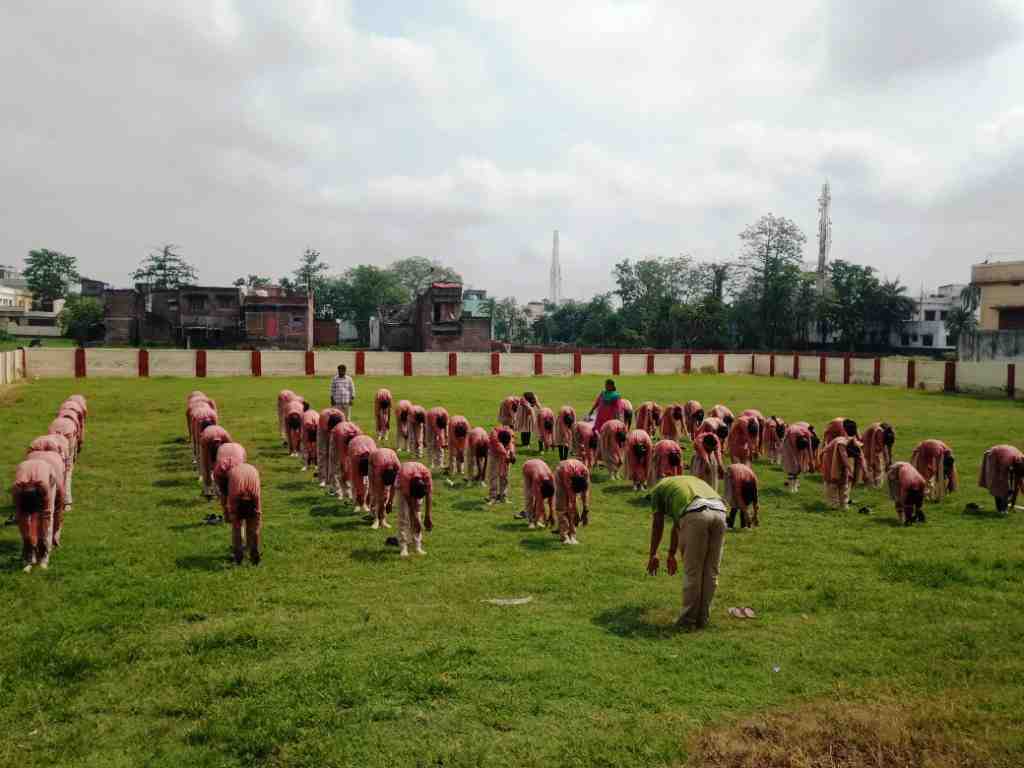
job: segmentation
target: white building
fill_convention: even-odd
[[[940,286],[935,292],[926,293],[922,291],[922,295],[915,302],[915,310],[912,319],[902,324],[901,328],[893,332],[891,343],[894,347],[909,350],[952,350],[956,348],[947,341],[945,322],[949,311],[960,306],[960,293],[967,286],[963,284],[948,284]]]
[[[546,306],[544,302],[540,301],[533,301],[523,305],[523,311],[530,323],[532,323],[544,317],[546,313]]]

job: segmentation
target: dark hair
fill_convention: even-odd
[[[219,489],[222,496],[226,497],[228,493],[229,480],[228,473],[225,473],[217,478],[217,485]]]
[[[883,443],[887,446],[891,447],[895,441],[895,431],[891,425],[883,422],[881,426],[883,434]]]
[[[668,462],[670,466],[677,467],[681,465],[682,461],[682,455],[681,451],[675,450],[668,454]]]
[[[439,414],[435,421],[437,428],[441,429],[445,429],[448,423],[448,419],[447,415],[443,414]]]
[[[414,413],[414,421],[420,424],[424,423],[425,419],[425,413],[422,411],[418,411]]]
[[[311,426],[307,428],[306,433],[307,440],[315,440],[317,436],[317,431],[318,431],[317,427]]]
[[[367,476],[369,473],[369,455],[365,454],[359,458],[358,467],[359,474],[362,476]]]
[[[43,490],[36,485],[22,491],[19,495],[19,502],[18,507],[20,511],[26,514],[33,514],[42,512],[44,504],[45,495]]]
[[[347,366],[344,364],[339,364],[337,368],[338,371],[341,372],[347,371]]]
[[[709,433],[705,433],[702,438],[702,444],[706,451],[711,451],[715,449],[718,442],[716,436]]]
[[[798,450],[806,450],[811,444],[807,437],[803,435],[798,435],[795,440],[796,446]]]
[[[379,407],[383,409],[390,408],[391,404],[390,398],[386,397],[382,397],[379,401]]]
[[[568,412],[564,413],[562,418],[564,425],[568,427],[573,425],[575,421],[574,417],[572,413]]]
[[[409,411],[408,409],[404,409],[399,411],[399,422],[406,422],[408,419]]]
[[[721,418],[726,425],[731,427],[732,424],[735,419],[733,415],[727,414]]]
[[[627,439],[626,431],[624,429],[620,430],[616,430],[614,437],[616,441],[621,445],[625,444]]]
[[[573,492],[577,494],[585,492],[588,486],[588,482],[586,476],[575,475],[570,478],[570,486]]]
[[[676,405],[671,407],[673,418],[678,419],[683,419],[683,410],[682,406]]]
[[[748,418],[747,431],[750,436],[755,437],[759,434],[759,426],[757,420],[753,418]]]
[[[847,454],[852,457],[856,458],[861,456],[861,451],[860,446],[853,442],[848,442],[846,446]]]
[[[613,379],[609,378],[610,379],[606,379],[605,384],[606,387],[610,387],[615,390],[615,382]]]
[[[482,458],[486,457],[488,452],[488,448],[486,444],[480,444],[476,446],[476,454],[477,458]]]
[[[777,422],[775,428],[775,433],[777,437],[781,438],[785,435],[786,428],[785,424],[781,423],[782,422]]]
[[[239,518],[246,520],[255,517],[257,509],[257,504],[255,499],[249,496],[244,496],[236,500],[235,507],[235,511]]]
[[[205,418],[199,421],[198,429],[200,436],[204,430],[208,427],[216,425],[217,421],[215,420],[217,419]]]
[[[654,424],[660,424],[662,416],[662,410],[659,406],[655,405],[652,409],[651,413],[651,417]]]
[[[535,395],[532,391],[527,391],[523,393],[523,398],[532,405],[537,405],[537,399]]]
[[[906,503],[914,507],[919,507],[923,504],[924,498],[924,493],[922,489],[916,488],[912,488],[907,491],[906,496]]]
[[[410,495],[415,499],[423,499],[427,494],[427,483],[423,478],[415,477],[410,482]]]
[[[303,399],[302,404],[303,408],[303,412],[305,412],[309,411],[311,407],[309,402]]]
[[[952,452],[947,450],[943,456],[943,467],[947,472],[952,469],[955,464],[955,458]]]
[[[542,498],[547,499],[553,497],[555,490],[555,486],[553,480],[550,478],[543,478],[541,481],[541,492]]]
[[[337,424],[341,423],[344,419],[343,415],[337,413],[333,413],[328,416],[327,422],[328,430],[332,430]]]
[[[508,446],[511,442],[512,437],[511,433],[507,429],[503,429],[498,431],[498,439],[500,443],[504,446]]]
[[[301,427],[302,418],[299,414],[295,413],[290,413],[287,418],[287,425],[291,428],[295,429]]]
[[[552,430],[554,426],[554,418],[544,418],[544,427],[548,430]]]
[[[756,482],[752,479],[747,479],[741,483],[741,495],[745,504],[757,504],[758,500],[758,492]]]
[[[812,432],[811,435],[811,447],[813,451],[817,452],[820,446],[820,440],[816,434]]]
[[[692,415],[692,420],[699,424],[704,421],[705,413],[702,409],[697,409]]]
[[[638,459],[642,459],[646,455],[648,451],[648,446],[644,443],[638,442],[633,445],[633,450],[634,454]]]
[[[467,424],[461,422],[452,426],[454,435],[461,438],[466,436],[468,432]]]
[[[398,471],[395,467],[389,466],[382,471],[381,476],[384,485],[389,486],[393,485],[397,477]]]
[[[720,440],[725,440],[728,436],[730,430],[728,426],[724,422],[715,429],[715,433]]]
[[[591,449],[595,449],[598,447],[599,443],[598,435],[596,433],[592,433],[589,439],[588,444]]]
[[[848,419],[843,419],[842,426],[846,434],[850,437],[855,437],[857,434],[857,425],[855,421],[847,418]]]

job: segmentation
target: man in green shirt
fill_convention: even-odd
[[[708,623],[710,607],[717,585],[726,528],[726,507],[717,492],[705,482],[693,476],[682,475],[664,478],[655,486],[651,494],[653,513],[648,573],[653,576],[658,572],[659,564],[657,553],[662,538],[666,516],[672,523],[667,563],[668,573],[673,576],[677,572],[676,549],[682,550],[684,570],[683,604],[678,626],[686,628],[703,628]]]

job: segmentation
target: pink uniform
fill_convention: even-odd
[[[347,452],[349,441],[361,433],[361,429],[353,422],[341,422],[331,431],[330,450],[328,465],[328,486],[338,497],[344,499],[349,492],[348,479],[348,461]]]
[[[764,438],[764,444],[768,459],[774,464],[780,463],[783,443],[787,426],[781,418],[774,416],[770,416],[767,421]]]
[[[676,403],[667,407],[661,421],[661,433],[663,438],[675,441],[680,440],[685,433],[685,418],[683,405]]]
[[[438,406],[430,409],[426,415],[425,441],[427,450],[428,465],[433,469],[438,469],[446,466],[445,453],[447,449],[448,429],[450,418],[448,412],[445,408]]]
[[[422,457],[425,440],[427,424],[426,423],[427,416],[426,411],[422,406],[417,405],[413,405],[410,410],[409,425],[409,436],[408,440],[409,450],[416,458]]]
[[[55,545],[53,538],[55,525],[61,518],[61,493],[60,476],[49,461],[34,459],[22,461],[16,468],[12,496],[17,521],[23,544],[22,552],[25,571],[37,564],[44,569],[48,567],[51,548]]]
[[[994,498],[998,512],[1005,515],[1016,503],[1018,494],[1024,485],[1024,454],[1014,446],[1002,444],[992,447],[984,453],[980,467],[978,485],[988,490]]]
[[[733,412],[727,407],[721,404],[717,404],[709,411],[708,416],[715,418],[721,419],[725,424],[731,428],[732,423],[735,419]]]
[[[207,405],[200,404],[194,407],[191,412],[190,422],[191,424],[191,431],[190,435],[192,444],[193,458],[193,463],[198,465],[200,457],[199,440],[202,433],[207,427],[218,424],[218,417],[217,412]]]
[[[724,461],[722,455],[721,442],[716,434],[709,432],[697,436],[693,441],[694,452],[691,462],[691,474],[703,480],[717,491],[723,472]]]
[[[466,468],[466,452],[470,427],[468,420],[463,415],[456,415],[450,419],[448,434],[448,469],[449,475],[464,475]]]
[[[623,398],[621,401],[622,407],[622,412],[621,419],[628,430],[632,427],[634,416],[634,409],[632,403],[627,399]]]
[[[489,446],[489,436],[486,430],[480,426],[470,430],[467,440],[467,448],[471,464],[473,468],[472,477],[473,482],[484,483],[487,473]]]
[[[412,404],[409,400],[401,400],[398,405],[396,412],[398,422],[397,437],[396,445],[398,450],[409,450],[410,420]]]
[[[230,442],[224,444],[217,450],[216,459],[212,474],[213,484],[219,498],[223,513],[226,521],[230,522],[227,511],[228,479],[230,471],[235,467],[247,462],[247,454],[243,446],[238,443]]]
[[[510,428],[504,426],[494,427],[489,435],[488,445],[487,471],[489,486],[489,502],[507,502],[508,475],[510,465],[515,462],[516,456],[514,434]]]
[[[911,525],[915,522],[924,522],[923,504],[927,488],[927,483],[917,470],[908,462],[897,462],[888,469],[887,474],[889,497],[894,502],[897,515],[907,526]]]
[[[658,442],[654,447],[650,470],[649,486],[652,486],[665,477],[681,475],[683,471],[683,448],[673,439],[665,438]]]
[[[303,414],[302,421],[302,453],[304,460],[304,469],[312,466],[316,466],[318,461],[318,448],[319,414],[317,411],[310,409]]]
[[[628,432],[625,449],[625,457],[628,477],[635,491],[645,490],[650,473],[653,451],[653,445],[649,432],[639,428]]]
[[[625,411],[624,403],[627,402],[620,397],[610,401],[605,400],[604,393],[600,393],[593,404],[593,409],[596,413],[593,425],[594,429],[598,434],[606,422],[613,420],[623,420]]]
[[[499,424],[510,428],[514,427],[516,414],[518,410],[520,398],[516,396],[509,396],[504,399],[500,405],[497,418]]]
[[[555,473],[555,507],[557,515],[560,538],[563,544],[577,544],[576,532],[579,526],[585,526],[589,523],[590,471],[581,461],[569,459],[559,463]],[[577,506],[578,498],[582,507],[582,516],[580,516]]]
[[[400,556],[408,557],[410,547],[414,547],[417,554],[426,554],[422,544],[423,530],[432,531],[432,478],[430,470],[419,462],[406,462],[401,467],[398,483],[400,496],[399,529]]]
[[[687,435],[692,438],[704,420],[705,416],[702,406],[699,401],[691,400],[684,405],[684,425]]]
[[[284,414],[286,404],[299,396],[288,388],[280,391],[277,397],[277,407],[280,435],[287,446],[287,430],[285,425]]]
[[[252,565],[257,565],[261,559],[262,500],[260,475],[256,468],[247,463],[243,463],[230,470],[228,475],[227,516],[232,525],[232,547],[235,564],[240,564],[243,559],[243,547],[247,547]]]
[[[728,453],[732,462],[742,464],[750,464],[756,452],[759,438],[759,426],[756,418],[748,416],[742,416],[733,422],[727,440]]]
[[[213,495],[213,479],[212,475],[219,448],[226,443],[232,442],[230,434],[223,428],[218,425],[212,425],[203,430],[200,436],[200,479],[202,483],[204,496],[210,499]]]
[[[709,433],[716,435],[723,444],[728,438],[730,432],[730,428],[722,419],[715,417],[707,417],[697,427],[693,435],[694,440],[701,435]]]
[[[26,454],[24,461],[31,461],[40,460],[48,463],[58,479],[57,492],[54,504],[54,511],[52,541],[53,547],[59,546],[64,517],[66,509],[66,500],[63,481],[64,463],[60,455],[53,451],[31,451]]]
[[[958,475],[952,450],[942,441],[931,439],[920,442],[914,449],[911,458],[911,462],[928,483],[929,491],[929,497],[937,501],[941,501],[947,492],[954,492],[958,486]]]
[[[370,455],[377,449],[376,441],[367,435],[357,435],[350,440],[347,447],[347,474],[351,485],[353,501],[356,507],[369,511],[369,505],[367,497]]]
[[[799,474],[813,471],[815,460],[812,439],[812,434],[808,428],[798,423],[788,427],[782,442],[781,452],[781,460],[782,466],[787,475],[786,485],[793,494],[799,490]]]
[[[730,510],[727,520],[728,527],[733,528],[737,511],[740,515],[741,528],[755,527],[759,526],[759,508],[758,479],[754,471],[748,466],[741,464],[731,464],[725,471],[723,497]]]
[[[835,438],[822,449],[821,462],[825,501],[833,506],[844,510],[848,508],[851,488],[864,473],[864,460],[860,442],[856,438],[843,436]]]
[[[72,489],[74,468],[77,461],[78,442],[77,427],[71,419],[65,418],[57,418],[50,423],[47,433],[59,436],[67,442],[69,455],[66,464],[63,491],[68,507],[73,503],[73,494]]]
[[[627,439],[627,427],[624,422],[617,420],[606,421],[599,431],[599,442],[600,458],[602,463],[608,471],[611,478],[617,478],[619,472],[623,462],[623,452]]]
[[[555,436],[556,420],[554,412],[550,408],[544,407],[537,410],[536,425],[536,430],[538,434],[539,447],[542,452],[551,448],[555,445]]]
[[[758,427],[758,434],[754,451],[753,458],[758,458],[764,450],[767,421],[761,412],[755,409],[746,409],[740,416],[754,419],[757,423]]]
[[[554,428],[554,445],[565,448],[571,448],[573,445],[573,432],[577,417],[576,411],[570,406],[563,406],[559,411]]]
[[[838,437],[858,437],[857,427],[856,422],[851,419],[844,417],[836,417],[828,423],[825,429],[822,440],[822,444],[826,445],[834,439]]]
[[[555,520],[553,501],[555,490],[554,474],[543,459],[532,459],[525,462],[522,470],[523,476],[524,512],[530,528],[543,527],[553,524]]]
[[[659,431],[663,414],[663,410],[661,406],[651,401],[645,401],[639,408],[636,413],[636,428],[645,431],[649,436],[653,437],[657,435]]]
[[[297,456],[301,448],[304,412],[302,400],[292,399],[284,404],[283,411],[287,444],[290,455]]]
[[[330,435],[334,428],[345,419],[344,413],[338,408],[330,407],[324,409],[320,412],[317,427],[317,477],[322,487],[326,486],[329,473],[330,453]]]
[[[377,391],[375,395],[375,423],[378,442],[386,440],[390,432],[391,408],[393,400],[391,393],[388,389],[382,388]]]
[[[882,481],[893,462],[892,455],[892,447],[895,441],[895,432],[890,424],[877,422],[872,424],[864,431],[863,437],[866,471],[865,482],[869,483],[875,487],[881,487]]]
[[[67,489],[71,468],[69,444],[66,438],[61,435],[51,434],[35,438],[29,445],[28,452],[52,452],[57,454],[60,458],[63,468],[61,472],[62,484]],[[71,504],[70,498],[65,498],[65,503],[69,508]]]
[[[536,416],[541,406],[539,401],[531,392],[532,401],[524,395],[523,397],[519,398],[518,405],[514,417],[514,430],[521,433],[533,433],[536,420]]]
[[[584,463],[588,470],[592,470],[596,463],[599,450],[599,436],[592,423],[583,421],[577,421],[573,430],[573,452],[578,460]]]
[[[378,448],[369,456],[369,478],[371,503],[374,511],[374,520],[371,527],[375,529],[382,528],[391,528],[386,518],[392,509],[395,485],[401,468],[401,463],[397,453],[393,450],[386,448]]]

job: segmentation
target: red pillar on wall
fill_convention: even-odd
[[[313,351],[305,351],[305,371],[306,375],[313,376],[315,373],[315,355]]]
[[[582,354],[578,351],[573,353],[573,375],[582,375]]]
[[[825,383],[827,378],[827,359],[822,355],[819,359],[819,380],[821,383]]]
[[[81,378],[86,377],[86,354],[84,348],[79,347],[74,350],[74,362],[75,378]]]
[[[881,358],[875,358],[874,360],[873,381],[873,385],[878,386],[881,382]]]
[[[458,369],[458,362],[457,353],[453,352],[449,352],[448,357],[448,368],[449,376],[457,376],[458,374],[457,367]]]
[[[543,375],[543,353],[534,353],[534,375]]]
[[[725,357],[723,353],[718,353],[717,364],[718,373],[725,373]]]
[[[196,350],[195,359],[195,373],[197,377],[206,377],[207,373],[207,353],[205,349]]]
[[[1007,394],[1011,399],[1015,397],[1015,363],[1009,363],[1007,367]]]
[[[793,364],[792,368],[794,380],[799,379],[800,370],[799,361],[799,355],[794,353],[793,358]]]
[[[691,373],[692,360],[690,352],[684,355],[684,372],[687,374]]]
[[[945,364],[944,379],[944,392],[956,392],[956,363],[952,361],[947,361]]]
[[[356,375],[360,376],[365,375],[365,351],[357,351],[355,357]]]
[[[412,352],[405,352],[403,355],[403,375],[409,377],[413,375]]]
[[[500,354],[496,352],[491,352],[491,375],[500,375]]]
[[[648,353],[646,357],[646,374],[653,374],[655,371],[655,359],[654,354]]]
[[[907,364],[907,389],[914,389],[916,382],[916,365],[914,360],[909,360]]]
[[[614,352],[612,356],[612,373],[617,376],[620,375],[620,352]]]
[[[775,374],[775,355],[771,353],[769,363],[769,376],[774,378]]]
[[[147,349],[138,349],[138,373],[139,377],[149,377],[149,353]]]
[[[850,384],[851,374],[851,355],[845,355],[843,363],[843,384]]]
[[[262,377],[262,360],[261,351],[257,349],[253,349],[251,352],[251,374],[255,377]]]

